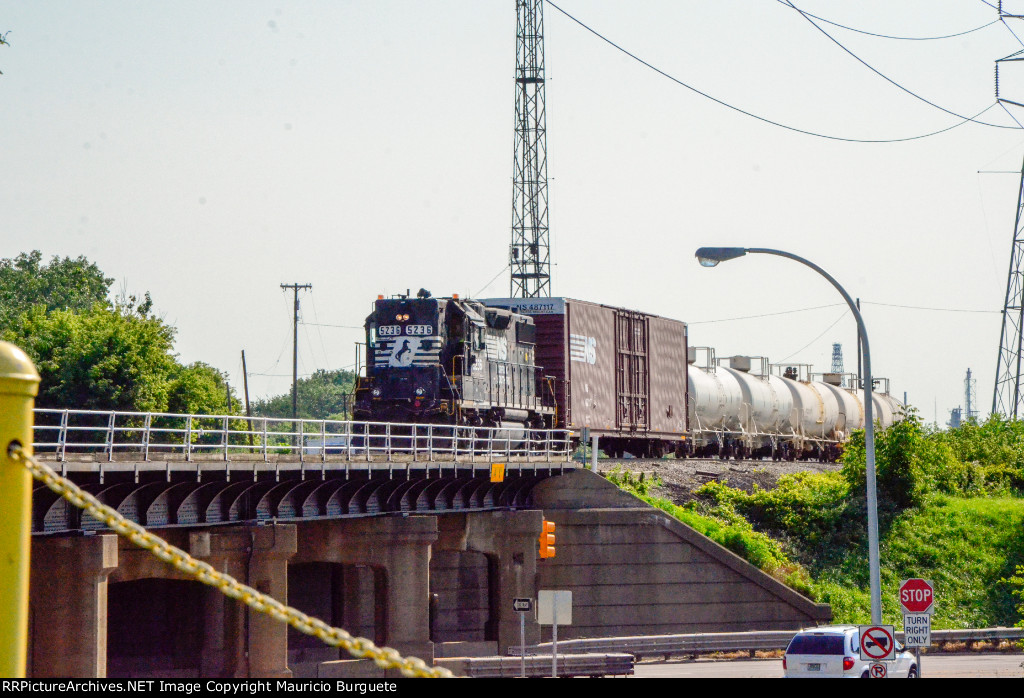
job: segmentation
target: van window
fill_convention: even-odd
[[[786,652],[787,654],[806,655],[844,655],[844,635],[797,635],[791,642]]]

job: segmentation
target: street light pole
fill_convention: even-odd
[[[873,383],[872,378],[868,337],[862,317],[856,303],[839,283],[823,269],[806,259],[784,251],[764,248],[735,248],[705,247],[697,250],[696,256],[702,266],[712,267],[718,263],[749,254],[766,254],[784,257],[808,266],[827,279],[842,296],[849,306],[856,320],[863,354],[863,372],[862,383],[865,425],[867,511],[868,522],[871,619],[873,624],[880,624],[882,620],[880,585],[879,541],[877,504],[873,409],[872,400]]]

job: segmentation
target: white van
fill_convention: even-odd
[[[869,678],[872,662],[861,660],[860,655],[858,626],[842,625],[838,626],[825,626],[802,630],[790,641],[783,658],[784,676],[788,678]],[[895,656],[893,660],[885,662],[888,678],[918,678],[918,670],[914,654],[906,650],[902,644],[896,641]]]

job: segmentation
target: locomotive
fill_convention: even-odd
[[[365,325],[368,351],[367,370],[356,391],[354,418],[369,421],[448,424],[523,429],[567,429],[577,442],[587,434],[599,437],[599,444],[608,456],[660,457],[668,452],[680,457],[758,458],[836,460],[849,433],[864,426],[863,391],[855,390],[856,376],[811,375],[809,365],[773,365],[761,357],[716,358],[713,349],[689,347],[686,323],[645,313],[567,298],[462,300],[457,297],[435,298],[422,289],[416,298],[379,296]],[[901,404],[885,392],[871,392],[875,417],[883,428],[899,418]]]
[[[535,360],[536,331],[532,319],[505,309],[485,307],[481,302],[454,297],[436,298],[422,288],[415,299],[407,295],[389,299],[379,296],[366,320],[367,374],[357,385],[353,417],[368,421],[449,424],[492,427],[544,429],[553,427],[555,410],[552,392],[544,393]]]

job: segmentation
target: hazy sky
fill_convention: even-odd
[[[233,386],[241,388],[240,350],[246,350],[253,397],[287,391],[291,372],[291,299],[280,283],[312,283],[301,297],[300,372],[351,366],[362,323],[375,296],[427,288],[436,295],[508,295],[516,17],[514,0],[181,1],[165,2],[3,0],[0,24],[11,46],[0,46],[0,258],[39,248],[46,255],[86,255],[130,293],[151,292],[157,312],[178,329],[177,348],[183,361],[203,360],[230,373]],[[692,256],[699,245],[775,246],[816,261],[863,301],[875,370],[931,420],[963,402],[963,374],[971,367],[984,413],[991,399],[1020,174],[979,174],[979,170],[1021,171],[1024,132],[969,123],[929,138],[889,144],[829,140],[785,130],[718,105],[627,57],[548,5],[545,9],[549,173],[555,294],[633,308],[690,322],[691,344],[829,368],[833,342],[842,342],[848,369],[855,365],[855,324],[825,280],[788,260],[750,256],[707,271]],[[849,139],[900,139],[940,130],[963,121],[887,83],[779,0],[558,0],[562,9],[665,72],[727,103],[796,128]],[[1023,47],[1002,23],[942,41],[905,41],[869,36],[819,22],[837,41],[896,83],[956,115],[971,116],[994,103],[993,62]],[[996,10],[981,0],[793,0],[806,12],[876,34],[925,37],[958,33],[996,20]],[[1024,103],[1024,64],[1003,70],[1001,96]],[[1018,126],[1004,109],[995,105],[980,118],[999,125]],[[1010,20],[1009,27],[1024,38],[1024,20]]]

